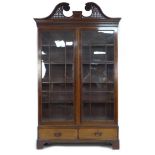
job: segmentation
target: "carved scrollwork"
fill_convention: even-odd
[[[89,2],[85,4],[85,9],[86,11],[90,11],[91,10],[92,12],[90,16],[88,17],[82,16],[82,18],[98,18],[105,19],[110,18],[104,14],[98,5],[92,2]],[[69,3],[62,2],[64,3],[59,3],[55,8],[51,14],[47,17],[44,19],[59,18],[68,18],[63,14],[63,10],[67,11],[71,10],[70,9]]]
[[[65,19],[78,20],[84,21],[84,19],[92,19],[90,18],[97,19],[104,19],[102,20],[106,19],[115,20],[113,21],[119,22],[120,18],[111,18],[105,15],[102,11],[98,5],[92,2],[89,2],[85,4],[85,10],[87,11],[91,11],[91,15],[86,17],[87,16],[83,16],[81,11],[73,11],[73,15],[69,17],[67,17],[64,15],[64,11],[69,11],[70,9],[69,3],[63,2],[64,3],[59,3],[54,9],[52,13],[48,16],[47,17],[38,19],[39,18],[35,18],[36,21],[38,22],[42,20],[48,20],[49,23],[51,21],[49,20],[50,18],[52,22],[53,19]],[[82,17],[82,20],[81,19]]]
[[[85,9],[86,11],[90,11],[91,9],[92,12],[90,16],[88,17],[91,18],[97,18],[108,19],[109,17],[104,14],[98,5],[92,2],[89,2],[85,4]],[[84,17],[82,18],[88,18],[86,17],[82,16]]]
[[[59,3],[55,8],[51,14],[47,17],[44,19],[57,18],[66,18],[66,16],[64,16],[63,11],[63,10],[67,11],[71,10],[70,9],[69,3],[62,2],[64,3]]]

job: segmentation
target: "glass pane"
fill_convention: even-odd
[[[91,48],[91,52],[90,50],[91,54],[90,52],[91,56],[91,63],[101,63],[106,60],[106,48],[105,50],[106,47],[102,45],[103,46],[99,45],[97,46],[93,45]]]
[[[56,83],[64,83],[65,81],[65,65],[63,64],[59,65],[61,64],[57,65],[50,65],[50,75],[51,79],[50,77],[51,82]]]
[[[53,47],[52,45],[50,57],[50,62],[53,63],[60,63],[64,64],[65,62],[65,47]]]
[[[90,65],[83,65],[83,76],[82,81],[85,83],[89,83],[90,81]]]
[[[82,121],[89,120],[87,121],[100,120],[113,120],[114,118],[114,35],[113,31],[103,31],[92,30],[88,31],[81,31],[82,43],[81,41],[82,47],[81,46],[82,54],[82,83],[83,81],[82,88],[82,101],[81,105],[82,109]]]
[[[110,82],[114,81],[114,65],[112,64],[108,64],[107,67],[107,78],[108,82]]]
[[[68,91],[72,91],[73,87],[73,84],[71,83],[54,83],[56,84],[51,84],[51,89],[53,89],[53,91],[65,91],[63,90]]]
[[[49,53],[50,49],[49,46],[42,46],[42,60],[44,63],[48,63],[49,61]]]
[[[73,70],[74,42],[74,32],[70,31],[54,30],[53,31],[43,32],[42,31],[41,40],[42,58],[41,56],[42,62],[42,121],[46,122],[49,121],[72,121],[74,120],[73,115],[74,117],[73,105],[74,97],[73,99],[74,94],[73,83],[74,79],[73,74],[74,76]]]
[[[112,120],[114,116],[114,104],[112,103],[107,104],[105,103],[100,104],[92,103],[93,104],[87,103],[83,103],[83,120],[89,120],[87,121],[98,120]]]
[[[113,53],[114,49],[114,46],[107,46],[107,61],[114,61],[114,51]]]
[[[73,93],[71,92],[64,91],[62,92],[54,92],[50,94],[51,98],[50,99],[52,103],[72,103],[73,97]]]
[[[107,78],[106,73],[106,65],[104,64],[105,65],[101,64],[97,64],[95,65],[91,65],[91,77],[92,75],[91,79],[91,83],[101,83],[106,82]]]
[[[73,105],[70,103],[64,103],[66,104],[62,103],[57,103],[55,104],[51,104],[49,110],[50,108],[50,117],[54,120],[60,121],[64,120],[64,117],[66,121],[68,120],[72,120],[73,116]]]

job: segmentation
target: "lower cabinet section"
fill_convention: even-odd
[[[107,142],[112,144],[112,148],[115,149],[119,149],[118,129],[118,128],[109,127],[109,128],[87,128],[54,128],[44,127],[38,129],[38,133],[37,148],[40,149],[44,147],[44,145],[49,144],[68,143],[96,143],[102,143]]]
[[[117,140],[118,135],[117,132],[118,132],[116,128],[90,128],[72,129],[68,129],[48,128],[40,128],[38,134],[39,132],[38,138],[41,140],[92,140]]]

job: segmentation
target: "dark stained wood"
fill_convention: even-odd
[[[73,11],[73,18],[76,19],[81,19],[82,17],[82,12],[80,11]]]
[[[117,140],[118,141],[110,140],[99,140],[101,141],[92,139],[86,140],[78,140],[80,139],[74,140],[65,140],[61,139],[63,140],[37,140],[37,149],[42,149],[47,146],[58,145],[66,146],[70,145],[68,146],[73,145],[84,146],[88,145],[95,146],[97,145],[102,146],[110,146],[108,145],[106,144],[110,144],[113,150],[118,150],[119,148],[119,141]]]
[[[42,149],[43,148],[45,143],[43,141],[37,140],[37,149]]]
[[[112,149],[118,150],[119,148],[119,140],[114,140],[116,141],[112,141]]]
[[[39,18],[41,19],[35,18],[34,19],[36,22],[37,26],[45,26],[50,25],[57,25],[70,26],[70,25],[75,26],[80,26],[85,25],[89,26],[91,25],[96,26],[94,25],[103,26],[115,26],[117,27],[121,18],[111,18],[105,15],[102,11],[98,5],[92,2],[88,2],[90,3],[86,3],[85,10],[86,8],[86,11],[92,10],[92,14],[88,17],[83,16],[81,11],[73,11],[73,15],[70,17],[65,17],[63,14],[63,10],[68,11],[69,11],[70,8],[68,3],[62,3],[58,4],[50,15],[44,18]],[[57,13],[59,9],[60,11],[60,16],[55,17],[56,11]]]
[[[39,28],[38,31],[38,124],[42,123],[41,122],[42,114],[42,91],[41,93],[42,89],[41,74],[41,60],[40,62],[41,58],[41,46],[40,48],[41,42],[41,38]]]
[[[114,96],[115,94],[114,99],[115,102],[114,107],[114,113],[115,111],[114,115],[115,117],[114,118],[116,119],[114,119],[117,124],[118,122],[118,42],[117,37],[118,39],[117,34],[117,32],[115,32],[115,41],[114,56],[114,64],[115,64],[114,68],[115,66],[114,71],[114,93],[115,91]]]
[[[63,14],[63,10],[68,11],[70,10],[69,4],[64,2],[58,4],[50,15],[46,17],[42,18],[43,19],[48,20],[46,19],[56,18],[61,17],[59,18],[65,17]]]
[[[92,12],[90,16],[88,17],[96,18],[109,19],[111,18],[107,16],[102,12],[102,11],[100,7],[95,3],[91,2],[89,2],[85,4],[85,9],[86,11],[90,11],[91,9]]]
[[[80,40],[80,36],[79,29],[76,29],[76,43],[77,47],[76,54],[76,58],[75,62],[76,68],[76,78],[75,76],[76,82],[76,102],[75,100],[76,106],[76,124],[79,125],[80,123],[80,119],[81,117],[80,118],[81,111],[80,111],[81,95],[81,90],[80,86],[81,82],[81,69],[80,54],[80,43],[79,45]]]
[[[92,2],[86,3],[85,8],[86,11],[92,11],[92,14],[88,17],[83,16],[81,11],[73,11],[73,15],[70,17],[66,17],[63,13],[64,10],[69,12],[70,8],[68,3],[63,2],[63,3],[58,4],[50,15],[44,18],[35,18],[36,23],[38,28],[38,131],[37,148],[39,149],[43,148],[47,144],[53,144],[70,143],[81,144],[88,143],[103,144],[107,142],[111,144],[113,149],[119,149],[119,139],[118,116],[118,31],[118,25],[121,18],[111,18],[104,14],[101,9],[98,5]],[[101,30],[114,30],[114,62],[110,62],[114,65],[114,118],[111,120],[81,120],[83,111],[82,104],[83,97],[82,92],[83,83],[82,82],[83,75],[82,56],[82,47],[81,32],[89,30],[92,31]],[[57,120],[43,121],[43,117],[42,94],[42,79],[41,74],[42,70],[41,61],[41,43],[42,33],[48,31],[53,31],[51,30],[64,31],[71,31],[74,33],[73,66],[73,71],[74,75],[73,86],[74,87],[73,94],[73,102],[74,120]],[[65,74],[67,71],[65,63]],[[99,97],[95,100],[98,101]],[[65,61],[66,63],[66,56]],[[66,82],[66,76],[65,79]]]

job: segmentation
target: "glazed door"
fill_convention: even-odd
[[[92,29],[88,30],[81,30],[81,63],[82,61],[81,70],[82,74],[81,77],[82,81],[81,110],[81,120],[82,122],[87,121],[97,121],[97,120],[101,121],[114,120],[114,65],[114,31],[110,30],[101,30]]]
[[[41,61],[42,65],[41,66],[42,77],[41,81],[42,87],[41,97],[42,96],[41,107],[42,111],[41,114],[41,121],[44,122],[64,122],[68,121],[73,122],[74,120],[74,113],[75,115],[74,108],[74,50],[74,41],[75,35],[74,31],[68,30],[45,30],[47,31],[42,31],[40,36],[41,54]]]

